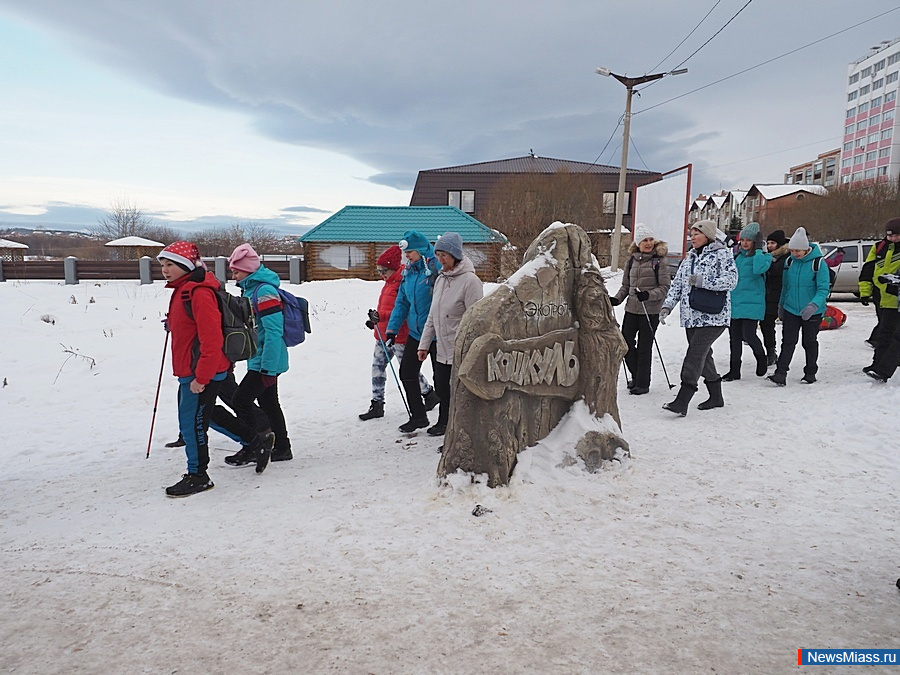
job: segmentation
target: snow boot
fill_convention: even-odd
[[[709,398],[701,403],[697,407],[698,410],[707,410],[715,408],[724,407],[724,400],[722,394],[721,378],[718,379],[713,381],[707,380],[706,379],[705,384],[709,394]]]
[[[425,417],[417,418],[411,417],[407,422],[399,426],[400,432],[409,433],[416,431],[418,429],[428,427],[430,423],[426,415]]]
[[[183,475],[181,480],[176,484],[166,488],[166,495],[172,497],[185,497],[214,488],[214,484],[205,472],[203,473],[194,474],[188,473]]]
[[[726,374],[721,377],[721,381],[729,382],[739,380],[741,379],[740,367],[735,368],[733,366]]]
[[[440,398],[434,389],[431,389],[428,393],[423,395],[423,399],[426,411],[431,411],[440,404]]]
[[[233,455],[228,456],[224,458],[225,463],[231,466],[244,466],[255,462],[256,458],[256,453],[252,448],[252,444],[242,446],[240,450]]]
[[[663,405],[662,407],[681,416],[686,416],[690,400],[697,391],[697,387],[688,384],[682,383],[678,393],[676,397],[673,401]]]
[[[371,400],[370,407],[366,413],[361,414],[358,416],[360,420],[366,421],[372,419],[384,417],[384,401],[373,400]]]
[[[443,436],[446,431],[446,424],[442,423],[440,421],[427,429],[428,435],[433,436]]]
[[[776,365],[777,361],[777,353],[773,351],[772,353],[768,355],[767,360],[767,366],[771,366]]]
[[[164,447],[169,448],[176,448],[185,446],[185,442],[182,434],[179,432],[178,438],[174,441],[166,443]]]
[[[270,458],[270,462],[286,461],[293,460],[290,441],[288,440],[280,444],[276,444],[271,453]]]
[[[877,381],[882,383],[886,383],[889,378],[876,370],[872,365],[863,369],[863,372],[868,376]]]
[[[786,386],[786,373],[777,370],[772,374],[767,379],[772,382],[778,386]]]
[[[762,377],[766,375],[768,368],[768,361],[766,356],[764,352],[762,352],[756,356],[756,374],[758,377]]]
[[[270,432],[266,434],[258,434],[253,445],[256,455],[256,473],[261,474],[267,466],[270,460],[275,438],[274,433]]]
[[[643,395],[649,393],[649,387],[634,386],[629,389],[629,394],[634,395]]]

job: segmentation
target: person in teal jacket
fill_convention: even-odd
[[[805,228],[799,227],[788,243],[791,255],[786,261],[783,276],[783,284],[778,313],[782,323],[782,347],[776,363],[776,370],[768,379],[779,386],[785,386],[787,374],[798,340],[801,339],[806,358],[802,383],[811,384],[816,382],[818,351],[817,335],[830,289],[830,277],[827,265],[817,244],[810,244]]]
[[[257,401],[268,419],[275,439],[270,461],[284,461],[292,459],[292,451],[285,420],[278,396],[278,377],[289,369],[289,361],[287,347],[283,339],[284,319],[282,304],[278,291],[280,280],[277,274],[260,263],[259,255],[246,243],[237,247],[229,258],[229,265],[243,296],[249,298],[256,318],[258,335],[258,349],[256,355],[247,361],[247,373],[241,381],[232,399],[232,405],[239,419],[253,425],[253,402]],[[250,457],[243,447],[237,454],[225,458],[226,463],[235,466],[242,466],[256,461],[258,474],[265,468],[258,457]]]
[[[735,263],[738,273],[738,284],[731,292],[731,319],[729,327],[730,349],[730,370],[721,378],[725,381],[740,380],[743,342],[750,346],[756,361],[756,375],[761,377],[765,375],[768,367],[765,350],[757,332],[758,323],[765,317],[766,274],[772,262],[772,256],[767,250],[759,224],[751,221],[740,233],[740,248],[735,257]]]
[[[427,238],[416,230],[408,230],[398,244],[405,255],[406,261],[396,301],[387,326],[385,342],[391,348],[405,320],[409,333],[399,371],[410,412],[410,419],[398,428],[406,433],[430,426],[425,407],[420,391],[418,380],[422,362],[418,358],[419,343],[431,306],[433,289],[437,275],[441,268],[440,262],[436,259],[434,250]]]

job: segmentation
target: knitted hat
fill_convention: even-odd
[[[776,243],[780,247],[784,245],[788,241],[783,230],[775,230],[767,237],[767,241],[772,241]]]
[[[740,238],[752,240],[756,238],[760,231],[760,227],[759,223],[755,222],[751,222],[745,227],[740,231]]]
[[[163,250],[156,258],[160,261],[167,259],[173,262],[186,271],[190,272],[198,266],[203,266],[200,261],[201,257],[197,246],[193,243],[184,241],[179,241],[166,246]]]
[[[455,232],[447,232],[440,236],[434,246],[434,251],[443,251],[449,254],[456,260],[462,260],[463,256],[462,246],[463,242],[461,236]]]
[[[810,248],[809,241],[805,228],[799,226],[788,243],[788,247],[793,250],[806,250]]]
[[[707,220],[701,220],[696,222],[691,225],[691,230],[696,229],[703,233],[707,238],[711,242],[716,240],[717,228],[715,221],[706,219]]]
[[[382,267],[394,270],[400,269],[401,263],[402,253],[399,245],[392,245],[381,254],[376,261],[376,265]]]
[[[229,267],[233,270],[237,270],[251,274],[257,271],[261,265],[259,256],[249,244],[245,243],[238,246],[233,252],[229,258]]]
[[[886,235],[900,234],[900,217],[895,217],[888,220],[885,225],[885,231]]]
[[[433,257],[433,249],[427,238],[416,230],[410,230],[404,233],[403,238],[399,243],[400,249],[405,252],[410,249],[418,251],[424,257]]]
[[[639,243],[646,239],[655,239],[655,236],[651,229],[642,223],[636,223],[634,230],[634,242]]]

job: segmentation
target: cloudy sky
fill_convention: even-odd
[[[831,0],[562,0],[554,4],[529,0],[382,1],[308,0],[78,0],[0,0],[0,80],[4,85],[0,122],[0,228],[23,222],[89,227],[113,203],[127,201],[161,221],[192,231],[210,225],[254,221],[288,232],[304,230],[347,204],[408,204],[418,170],[534,154],[619,166],[625,87],[593,72],[598,65],[632,77],[687,66],[688,74],[661,79],[635,98],[629,166],[664,171],[691,162],[694,166],[693,193],[749,187],[753,182],[780,182],[787,168],[840,145],[844,119],[847,65],[883,41],[900,37],[900,2],[873,0],[852,4]]]

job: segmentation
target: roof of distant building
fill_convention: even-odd
[[[818,195],[822,195],[827,194],[827,190],[824,186],[818,185],[796,184],[754,184],[751,188],[750,193],[755,189],[761,196],[768,200],[776,199],[782,197],[799,192],[807,192]]]
[[[620,170],[619,166],[614,166],[528,155],[527,156],[455,166],[424,170],[419,173],[533,173],[552,174],[562,171],[567,171],[575,173],[618,174]],[[628,168],[628,174],[658,175],[658,172]]]

